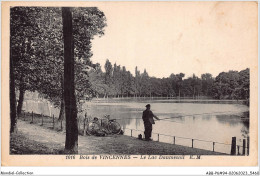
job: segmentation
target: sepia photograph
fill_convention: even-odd
[[[33,2],[6,2],[2,3],[2,28],[2,42],[7,44],[2,46],[3,52],[2,65],[2,165],[49,165],[76,165],[75,160],[82,165],[105,165],[110,160],[109,165],[120,166],[120,161],[124,166],[149,165],[157,166],[184,165],[233,165],[237,166],[242,165],[253,166],[257,165],[258,149],[258,109],[258,64],[258,6],[257,2],[215,2],[93,2],[71,3],[59,2],[55,3]],[[22,157],[27,158],[25,162],[20,162]]]

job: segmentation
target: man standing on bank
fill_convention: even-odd
[[[146,108],[145,112],[144,110],[143,113],[142,118],[144,122],[145,132],[144,131],[145,136],[145,140],[147,141],[151,141],[153,139],[149,138],[151,137],[152,129],[152,124],[155,124],[153,117],[157,119],[157,120],[161,120],[156,116],[155,116],[151,110],[150,111],[151,106],[152,105],[148,104],[145,106]]]

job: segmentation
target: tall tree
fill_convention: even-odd
[[[250,96],[249,97],[250,93],[250,75],[249,68],[246,69],[239,72],[240,77],[239,81],[240,89],[241,89],[240,93],[240,97],[241,99],[245,99],[248,100]]]
[[[77,114],[77,110],[75,93],[74,76],[74,49],[73,38],[72,17],[71,8],[67,7],[62,7],[62,16],[63,26],[64,48],[64,84],[67,86],[64,86],[64,96],[65,104],[66,126],[66,134],[65,149],[66,153],[73,153],[77,154],[78,152],[78,133]]]
[[[132,95],[133,93],[134,95],[134,79],[131,73],[129,72],[131,71],[127,71],[126,78],[126,93],[127,97]]]
[[[237,71],[221,72],[216,78],[213,85],[212,92],[214,98],[221,99],[248,99],[249,97],[249,89],[250,91],[249,83],[249,69],[247,69],[239,72]]]
[[[17,121],[16,114],[16,103],[15,88],[14,71],[13,64],[12,51],[9,53],[11,53],[10,58],[10,110],[11,124],[10,131],[11,133],[16,132],[16,125]]]
[[[127,73],[125,66],[122,67],[121,75],[122,79],[120,80],[122,81],[121,86],[121,94],[122,96],[126,95],[129,88],[128,87],[128,83],[129,81]]]
[[[214,80],[211,74],[210,73],[206,73],[201,75],[202,85],[202,91],[205,96],[209,96],[212,88],[212,86],[214,82]]]
[[[36,61],[32,59],[34,56],[33,43],[33,37],[39,33],[39,29],[36,25],[35,17],[37,17],[38,12],[35,7],[30,8],[28,7],[14,7],[10,9],[10,98],[11,116],[11,133],[15,129],[16,121],[16,113],[17,115],[21,114],[22,107],[24,95],[26,90],[36,90],[37,84],[36,79],[34,79],[34,75],[36,75],[40,72],[34,71],[33,63]],[[19,95],[18,106],[16,110],[13,109],[16,108],[16,104],[15,89],[19,91]]]
[[[115,95],[119,97],[121,93],[121,80],[122,82],[121,75],[121,68],[119,64],[118,66],[115,62],[113,69],[113,79],[114,89]]]
[[[137,67],[136,65],[135,70],[135,96],[140,96],[141,92],[141,77],[140,72]]]
[[[108,88],[106,84],[105,83],[101,68],[100,64],[96,64],[96,65],[95,69],[91,69],[89,72],[89,78],[91,93],[91,94],[89,95],[94,96],[97,98],[99,98],[99,96],[104,96],[106,92],[106,91]]]
[[[179,99],[181,95],[181,91],[183,83],[183,77],[186,75],[182,73],[176,75],[177,81],[176,80],[177,84],[176,83],[177,87],[179,96]]]
[[[61,121],[63,121],[65,116],[65,108],[64,93],[64,79],[63,81],[64,77],[62,75],[61,78],[61,82],[60,80],[61,88],[61,96],[60,111],[58,120]]]
[[[111,62],[107,59],[104,68],[105,66],[105,84],[107,85],[108,89],[106,93],[108,97],[108,93],[109,95],[111,92],[112,77],[113,69]]]
[[[198,92],[196,90],[198,89],[196,89],[199,83],[198,84],[198,79],[199,79],[194,73],[192,77],[192,83],[191,81],[193,92],[193,100],[196,96],[196,92]]]
[[[18,91],[19,89],[19,97],[17,110],[17,114],[20,115],[21,113],[24,95],[26,90],[31,90],[33,91],[37,89],[37,83],[35,77],[39,72],[34,66],[36,61],[34,60],[35,54],[33,46],[34,42],[34,37],[39,34],[39,28],[36,24],[36,20],[40,11],[34,7],[28,8],[30,7],[14,7],[10,9],[10,14],[11,18],[10,23],[10,48],[12,55],[11,54],[13,65],[13,71],[15,82],[15,86]]]
[[[149,78],[149,76],[145,68],[144,71],[141,75],[141,94],[144,96],[150,96],[151,94],[151,88]]]
[[[101,37],[104,33],[104,28],[106,25],[106,18],[103,12],[96,7],[82,7],[78,8],[73,8],[73,34],[75,45],[75,51],[74,56],[76,61],[75,68],[75,83],[78,111],[81,111],[81,102],[87,98],[91,97],[92,92],[91,87],[91,83],[89,82],[89,78],[88,71],[84,70],[91,70],[91,68],[95,68],[95,64],[92,63],[90,59],[93,54],[91,50],[92,45],[91,44],[91,40],[96,36]]]
[[[111,83],[112,73],[112,66],[111,62],[107,59],[105,65],[105,84],[109,85],[107,84]]]

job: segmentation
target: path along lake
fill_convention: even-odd
[[[102,117],[105,115],[110,115],[112,119],[116,119],[121,125],[125,135],[131,135],[131,130],[132,128],[132,136],[137,137],[139,133],[143,135],[144,127],[142,119],[142,113],[145,109],[145,105],[149,103],[154,114],[163,120],[156,121],[153,127],[153,132],[152,137],[154,141],[158,140],[158,132],[160,142],[173,143],[175,138],[175,144],[187,146],[192,146],[192,139],[195,139],[193,144],[195,148],[211,150],[213,149],[213,142],[219,142],[214,145],[215,151],[226,153],[230,153],[231,145],[230,147],[232,137],[237,137],[237,144],[242,146],[242,142],[249,134],[249,122],[241,119],[242,118],[249,119],[248,115],[249,107],[232,101],[212,101],[208,100],[204,101],[184,100],[171,100],[155,99],[151,100],[145,99],[95,99],[85,103],[83,107],[87,112],[88,116],[95,117]],[[54,114],[57,118],[60,110],[52,107],[50,111],[46,105],[46,102],[38,101],[39,102],[27,100],[24,104],[24,111],[33,111],[37,113]],[[240,147],[240,154],[242,151],[242,147]]]

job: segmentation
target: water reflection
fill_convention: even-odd
[[[249,127],[249,113],[247,112],[243,112],[243,113],[232,115],[216,115],[216,117],[219,122],[219,123],[228,124],[231,126],[237,126],[243,124],[243,128],[244,127],[248,129]]]

